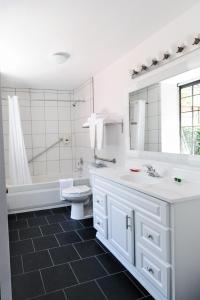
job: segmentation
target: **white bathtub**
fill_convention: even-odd
[[[7,201],[8,209],[9,213],[22,212],[31,210],[35,210],[48,208],[55,207],[66,206],[66,202],[60,200],[59,191],[59,179],[64,178],[63,173],[61,177],[57,174],[52,176],[33,176],[33,184],[17,186],[7,185],[8,192],[7,195]],[[74,178],[74,185],[85,184],[89,184],[89,178]]]

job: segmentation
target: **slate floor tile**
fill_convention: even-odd
[[[65,214],[67,211],[66,207],[58,207],[60,208],[56,208],[52,209],[52,213],[55,214]]]
[[[64,245],[72,243],[80,242],[81,240],[75,231],[71,231],[67,232],[58,234],[56,234],[56,236],[58,240],[61,245]]]
[[[34,228],[21,229],[19,232],[20,239],[23,240],[37,237],[42,236],[40,229],[37,227],[32,227]]]
[[[26,219],[34,217],[34,212],[26,212],[22,213],[18,213],[17,216],[17,220],[24,219]]]
[[[38,238],[34,238],[33,240],[34,246],[36,250],[37,251],[38,251],[51,248],[57,247],[59,246],[57,241],[54,235],[51,235],[47,236]]]
[[[89,240],[91,241],[86,241],[75,244],[74,246],[82,258],[83,258],[104,253],[103,247],[102,249],[99,244],[94,240]]]
[[[18,229],[27,228],[28,226],[27,221],[26,219],[22,219],[22,220],[15,221],[13,220],[9,221],[9,230],[14,230]]]
[[[86,219],[80,220],[81,224],[85,227],[92,227],[93,225],[93,218],[90,218]]]
[[[56,215],[52,215],[46,216],[47,219],[49,224],[58,223],[58,222],[62,222],[66,221],[66,216],[65,218],[64,214],[54,214]]]
[[[107,274],[95,257],[91,257],[89,258],[88,258],[76,261],[71,263],[72,268],[77,277],[80,282],[89,281],[106,275]]]
[[[78,230],[77,231],[79,235],[80,235],[83,240],[87,240],[94,239],[96,236],[96,230],[92,227],[90,228],[86,228]]]
[[[116,274],[99,279],[97,279],[98,284],[99,284],[102,289],[108,300],[119,300],[123,299],[130,300],[135,300],[140,298],[144,296],[143,295],[139,290],[128,278],[124,273],[120,273]]]
[[[40,227],[41,230],[43,235],[49,235],[51,234],[63,232],[63,231],[60,225],[56,223],[56,224],[47,225],[43,226]]]
[[[106,253],[104,254],[98,255],[97,258],[105,268],[110,274],[119,272],[125,270],[125,267],[110,253]]]
[[[44,291],[40,274],[38,271],[34,271],[36,272],[31,272],[26,274],[18,275],[12,277],[12,286],[13,300],[24,300],[28,298],[34,297],[40,295],[44,293]]]
[[[94,281],[92,282],[86,283],[74,286],[74,287],[69,288],[65,289],[65,292],[67,296],[67,300],[104,300],[106,299],[97,285]]]
[[[66,287],[73,285],[77,283],[77,281],[73,273],[68,264],[64,264],[62,265],[56,266],[45,269],[44,268],[41,272],[46,291],[49,292],[65,288]]]
[[[28,219],[28,225],[31,227],[37,226],[44,225],[48,224],[46,218],[44,217],[39,217],[35,218],[32,218]]]
[[[33,245],[31,240],[25,240],[23,241],[11,242],[10,245],[10,252],[11,256],[20,255],[27,253],[33,252],[34,250]]]
[[[76,251],[72,245],[66,245],[68,246],[57,247],[59,248],[54,248],[49,250],[54,263],[55,264],[60,264],[68,262],[75,260],[78,260],[80,258]]]
[[[129,279],[136,285],[145,296],[149,295],[149,292],[138,282],[136,278],[135,278],[127,271],[124,272]]]
[[[65,231],[70,231],[83,228],[83,225],[78,221],[74,220],[70,220],[65,222],[60,223],[60,224],[64,230]]]
[[[34,300],[66,300],[65,296],[63,291],[56,291],[58,292],[49,293],[45,295],[34,298]]]
[[[18,241],[19,239],[19,234],[18,230],[11,230],[13,231],[9,231],[9,240],[12,241]]]
[[[21,274],[23,271],[22,265],[22,261],[21,256],[13,256],[15,257],[11,257],[10,261],[11,269],[11,274],[14,275]]]
[[[10,220],[15,221],[17,220],[16,214],[9,214],[8,217],[8,221],[12,221]]]
[[[44,251],[41,251],[24,255],[22,256],[24,269],[25,272],[28,272],[52,266],[52,264],[50,256],[47,250],[42,250]]]
[[[52,211],[50,209],[48,210],[43,210],[35,211],[35,213],[36,217],[45,216],[47,216],[52,215]]]

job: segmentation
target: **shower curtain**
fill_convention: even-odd
[[[32,183],[25,147],[20,116],[19,106],[18,101],[18,97],[16,96],[8,97],[9,109],[9,174],[10,180],[12,185],[17,185],[30,184]]]

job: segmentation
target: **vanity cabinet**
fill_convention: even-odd
[[[93,204],[94,226],[97,231],[97,237],[118,259],[129,271],[149,292],[156,300],[200,300],[200,295],[199,283],[200,275],[200,243],[194,236],[200,236],[200,220],[199,222],[200,201],[185,202],[172,204],[138,191],[114,181],[94,174],[92,175],[93,197]]]

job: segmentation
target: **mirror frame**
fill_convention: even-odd
[[[130,150],[130,139],[129,116],[129,94],[136,91],[154,84],[193,69],[200,67],[200,48],[196,48],[193,52],[187,53],[183,56],[178,57],[177,59],[159,67],[158,68],[139,77],[132,80],[132,84],[128,87],[124,93],[124,105],[125,103],[124,123],[125,131],[124,129],[125,136],[126,152],[127,156],[132,157],[139,157],[144,158],[164,160],[168,159],[173,161],[177,161],[186,163],[186,161],[200,165],[200,156],[196,155],[192,156],[193,155],[183,154],[160,152],[144,151]]]

